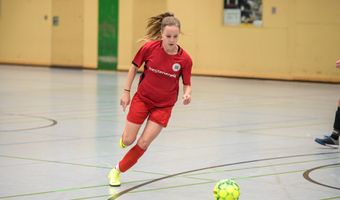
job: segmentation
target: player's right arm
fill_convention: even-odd
[[[138,70],[138,68],[134,65],[132,64],[128,72],[128,74],[127,78],[123,92],[123,93],[120,100],[120,105],[122,106],[124,113],[126,109],[126,108],[130,103],[130,92],[132,84]]]
[[[340,69],[340,60],[337,60],[336,63],[336,67]]]

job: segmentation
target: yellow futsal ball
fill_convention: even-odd
[[[216,184],[213,191],[215,200],[238,200],[240,195],[240,188],[238,184],[233,180],[229,179],[223,179],[225,180],[221,180],[218,182]]]

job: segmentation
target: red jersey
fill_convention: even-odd
[[[137,91],[142,100],[157,107],[164,107],[173,106],[177,101],[179,89],[179,78],[182,77],[182,81],[184,85],[191,85],[191,77],[192,61],[190,57],[182,48],[178,46],[178,52],[174,55],[170,55],[166,53],[162,46],[162,40],[157,40],[148,42],[141,47],[135,56],[132,63],[139,68],[144,64],[144,71],[140,78],[139,85]]]

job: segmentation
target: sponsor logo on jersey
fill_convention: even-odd
[[[151,67],[149,67],[149,70],[155,73],[164,75],[172,78],[176,78],[178,76],[175,74],[170,74],[166,72],[156,69],[155,69]]]

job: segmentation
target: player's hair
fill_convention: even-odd
[[[180,31],[180,23],[179,19],[176,18],[173,13],[167,12],[166,12],[150,18],[149,18],[147,23],[146,30],[146,34],[143,39],[144,40],[148,41],[151,40],[157,40],[161,39],[161,31],[163,31],[164,27],[169,26],[177,26],[179,29]]]

